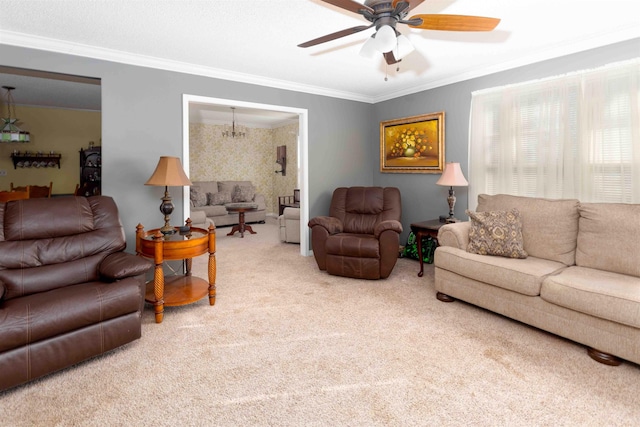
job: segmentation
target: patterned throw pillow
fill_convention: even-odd
[[[208,205],[223,205],[227,203],[232,203],[231,193],[224,191],[221,192],[211,193],[207,193],[207,201]]]
[[[201,191],[201,189],[197,186],[192,186],[190,189],[190,199],[193,205],[193,207],[201,207],[207,205],[207,194]]]
[[[508,211],[498,211],[478,212],[466,211],[471,220],[471,227],[469,233],[469,244],[466,252],[477,254],[486,255],[493,255],[514,258],[526,258],[528,255],[523,246],[522,227],[519,210],[515,209]]]
[[[232,199],[233,203],[248,202],[254,201],[255,193],[255,188],[251,185],[236,185],[232,194]]]

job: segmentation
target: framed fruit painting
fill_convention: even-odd
[[[444,143],[445,139],[444,112],[433,113],[380,122],[380,171],[390,173],[442,173],[444,166]]]

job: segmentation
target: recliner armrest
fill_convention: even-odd
[[[385,231],[389,230],[397,232],[398,234],[402,233],[403,229],[402,225],[399,221],[395,220],[386,220],[377,224],[374,230],[374,235],[377,239]]]
[[[315,226],[320,226],[326,229],[329,234],[335,234],[343,232],[343,225],[340,220],[334,217],[324,216],[318,216],[311,219],[308,224],[311,229]]]
[[[0,301],[1,301],[4,295],[5,291],[5,287],[3,283],[1,281],[0,283]]]
[[[139,256],[123,252],[117,252],[107,256],[102,262],[98,269],[100,276],[106,279],[113,280],[118,280],[133,276],[137,276],[145,273],[152,268],[153,264],[150,260],[143,258]]]

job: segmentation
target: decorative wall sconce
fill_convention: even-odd
[[[277,151],[276,164],[280,165],[281,166],[281,170],[276,170],[275,173],[280,173],[283,175],[281,176],[286,176],[286,145],[282,145],[277,147]]]

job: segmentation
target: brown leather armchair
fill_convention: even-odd
[[[12,387],[74,364],[140,338],[145,289],[145,273],[153,266],[149,260],[124,252],[126,241],[116,205],[109,196],[42,198],[0,202],[0,391]]]
[[[313,253],[320,270],[326,270],[329,274],[354,278],[373,279],[387,278],[395,266],[399,252],[399,235],[402,231],[401,218],[401,192],[395,187],[341,187],[334,191],[331,202],[329,216],[321,216],[311,219],[308,224],[312,232],[311,236]]]

